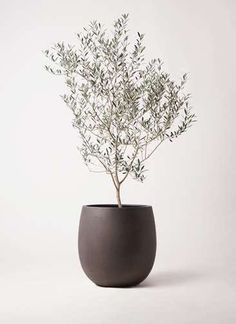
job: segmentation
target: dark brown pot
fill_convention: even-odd
[[[152,208],[151,206],[133,205],[124,205],[121,209],[114,205],[89,205],[83,206],[81,214],[79,229],[79,256],[82,267],[87,276],[96,284],[100,286],[113,287],[123,287],[136,285],[143,281],[148,275],[153,267],[156,251],[156,238],[155,223]]]

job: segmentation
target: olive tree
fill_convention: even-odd
[[[189,100],[190,95],[182,92],[186,82],[186,74],[183,75],[178,83],[171,79],[170,75],[162,70],[162,61],[158,59],[145,63],[144,56],[143,34],[138,33],[134,44],[130,44],[127,26],[128,15],[124,14],[114,22],[113,30],[109,32],[97,21],[91,22],[89,26],[77,35],[79,43],[75,46],[61,42],[57,43],[51,48],[45,51],[46,56],[50,59],[51,64],[46,66],[46,70],[55,75],[64,76],[67,92],[62,97],[64,101],[72,111],[74,116],[73,125],[78,131],[81,139],[79,149],[84,161],[91,171],[98,172],[104,172],[110,176],[115,187],[118,206],[122,207],[120,192],[121,186],[129,175],[142,182],[145,178],[145,162],[155,152],[162,142],[166,140],[172,141],[187,130],[195,120],[195,116],[191,111]]]

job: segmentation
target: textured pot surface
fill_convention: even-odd
[[[121,208],[117,208],[116,205],[90,205],[82,207],[79,229],[79,256],[82,267],[87,276],[97,285],[111,287],[121,287],[137,285],[147,277],[153,267],[156,251],[156,235],[154,218],[151,206],[133,205],[125,205]]]

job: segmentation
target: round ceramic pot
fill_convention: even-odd
[[[82,207],[79,229],[79,256],[82,267],[86,275],[97,285],[107,287],[124,287],[137,285],[147,277],[153,266],[156,253],[156,236],[155,223],[152,208],[151,206],[137,205],[123,205],[121,209],[114,205],[88,205]]]

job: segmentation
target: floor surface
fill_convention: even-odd
[[[150,276],[139,286],[132,288],[105,288],[97,287],[87,279],[80,268],[66,264],[62,265],[48,264],[43,267],[37,264],[8,269],[1,269],[0,288],[0,323],[7,324],[90,324],[157,324],[186,324],[198,323],[219,324],[231,324],[236,323],[236,292],[235,288],[236,274],[219,267],[198,268],[184,267],[174,268],[169,267],[165,269],[155,267]]]

